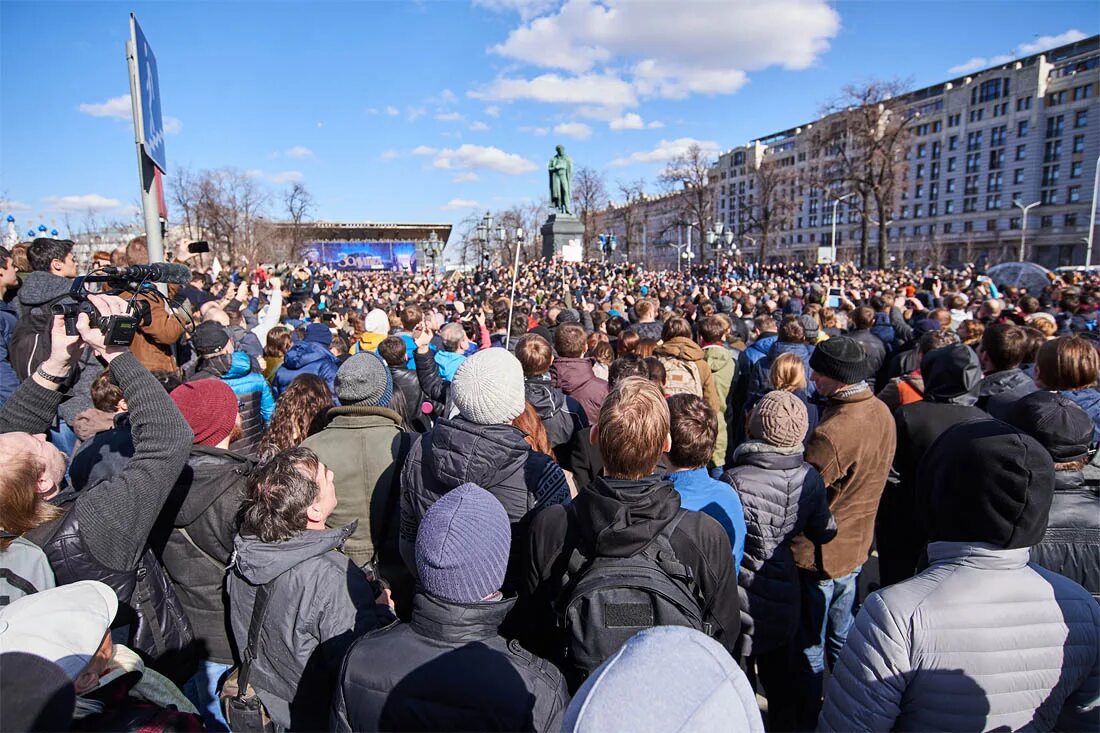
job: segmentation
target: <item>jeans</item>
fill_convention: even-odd
[[[181,689],[184,694],[197,708],[202,718],[204,726],[207,731],[229,731],[220,706],[220,701],[218,692],[222,677],[231,669],[230,665],[209,661],[203,661],[194,676],[187,681]]]
[[[803,658],[799,660],[801,701],[799,707],[799,723],[802,730],[815,730],[821,707],[825,664],[831,671],[845,643],[854,618],[858,578],[861,568],[856,568],[851,574],[838,579],[818,580],[809,573],[800,572],[801,598],[801,619],[798,639]]]

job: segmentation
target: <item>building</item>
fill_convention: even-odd
[[[641,262],[647,267],[655,269],[674,269],[688,261],[697,264],[700,256],[698,228],[683,224],[687,217],[683,214],[679,192],[658,195],[643,194],[629,203],[613,204],[592,214],[591,221],[592,231],[585,234],[595,242],[600,235],[614,235],[616,243],[615,251],[602,254],[615,260],[624,259]],[[714,249],[706,246],[706,255],[713,259]],[[596,252],[594,256],[599,257],[602,253]],[[683,257],[690,251],[689,258]]]
[[[909,123],[903,180],[888,229],[888,247],[893,261],[917,264],[973,261],[990,263],[1016,259],[1025,233],[1025,215],[1020,206],[1035,204],[1026,212],[1026,258],[1050,267],[1084,263],[1100,140],[1100,35],[911,92],[902,97]],[[812,172],[820,163],[813,128],[829,123],[828,117],[758,139],[723,153],[712,171],[716,217],[739,235],[753,236],[752,214],[758,210],[755,169],[768,155],[792,170],[790,210],[781,230],[770,237],[769,259],[814,260],[831,242],[833,200],[840,192],[814,186]],[[838,204],[837,247],[840,259],[854,258],[860,239],[859,212]],[[746,255],[757,250],[749,239],[740,239]],[[876,232],[872,230],[870,248],[877,248]]]

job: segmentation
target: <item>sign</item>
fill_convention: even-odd
[[[573,239],[566,244],[562,246],[562,257],[565,262],[583,262],[583,249],[579,240]]]
[[[135,107],[138,117],[135,125],[138,136],[138,141],[143,147],[145,153],[162,173],[167,172],[164,138],[165,134],[161,109],[161,103],[156,58],[134,15],[131,13],[131,40],[133,44],[137,74],[137,103]]]
[[[305,242],[302,249],[302,255],[310,261],[325,264],[339,269],[354,270],[416,270],[416,243],[409,241],[384,242],[340,241],[318,242]]]
[[[817,264],[832,264],[834,260],[833,259],[832,248],[829,246],[819,246],[817,249]]]

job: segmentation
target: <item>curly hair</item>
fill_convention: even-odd
[[[320,490],[314,478],[319,465],[317,455],[307,448],[296,447],[275,454],[257,467],[249,478],[246,497],[242,505],[240,530],[242,534],[254,536],[266,543],[281,542],[292,538],[306,529],[306,510],[316,500]]]
[[[259,453],[262,458],[267,458],[284,450],[295,447],[310,434],[310,428],[321,412],[334,405],[332,395],[325,381],[314,374],[303,374],[296,377],[278,401],[268,429],[259,446]]]

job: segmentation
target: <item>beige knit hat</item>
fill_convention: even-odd
[[[788,448],[801,444],[808,430],[808,418],[806,408],[802,400],[793,393],[778,390],[767,393],[755,406],[750,418],[749,431],[751,437],[777,447]]]

